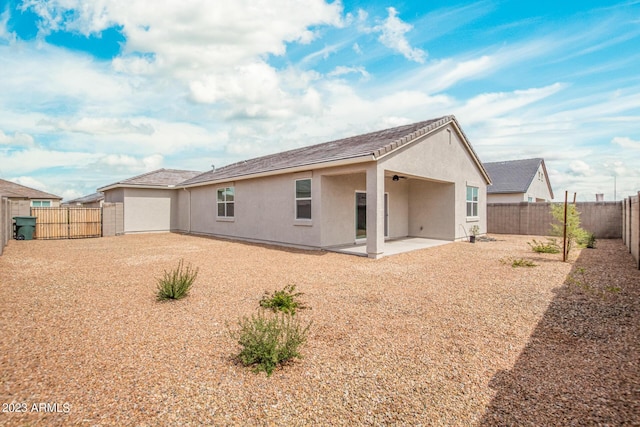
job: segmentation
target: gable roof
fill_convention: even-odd
[[[543,158],[534,158],[530,159],[526,159],[485,163],[484,165],[494,183],[487,187],[487,194],[514,193],[525,193],[530,186],[541,164],[542,164],[546,182],[552,199],[553,199],[553,193],[549,182],[545,164]]]
[[[28,187],[6,180],[0,179],[0,196],[16,198],[39,199],[50,199],[61,200],[62,197],[49,193]]]
[[[73,199],[66,202],[63,204],[69,204],[88,203],[97,202],[104,199],[104,194],[101,192],[97,192],[92,194]]]
[[[168,188],[173,187],[200,174],[200,171],[169,169],[164,168],[153,171],[120,181],[100,188],[97,190],[100,192],[119,187],[160,188]]]
[[[191,186],[267,173],[277,173],[294,168],[309,167],[334,162],[343,162],[372,161],[392,152],[449,123],[453,122],[479,168],[489,184],[490,178],[457,122],[453,115],[438,118],[332,141],[264,156],[239,162],[206,172],[182,182],[180,186]]]

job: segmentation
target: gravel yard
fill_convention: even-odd
[[[79,240],[10,242],[0,260],[0,328],[1,425],[155,426],[160,425],[454,425],[640,425],[640,274],[620,240],[600,240],[596,250],[575,251],[571,263],[561,263],[560,255],[534,254],[527,245],[532,236],[495,236],[498,242],[455,243],[377,260],[325,252],[293,250],[174,234],[150,234]],[[239,349],[228,333],[240,316],[253,314],[264,291],[280,289],[294,283],[311,309],[298,315],[313,322],[303,358],[278,369],[269,378],[237,363],[232,356]],[[201,270],[190,295],[184,300],[159,304],[155,299],[156,279],[167,269],[174,268],[181,258]],[[510,259],[532,260],[537,267],[512,268]]]

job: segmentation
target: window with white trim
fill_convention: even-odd
[[[51,201],[47,200],[32,200],[31,203],[31,207],[51,207]]]
[[[295,181],[295,193],[296,215],[296,219],[311,220],[311,207],[312,203],[311,192],[311,178],[305,179],[299,179]]]
[[[478,217],[478,187],[466,186],[466,217]]]
[[[234,187],[226,187],[217,189],[217,217],[224,218],[233,218],[235,213],[234,212],[234,206],[235,200]]]

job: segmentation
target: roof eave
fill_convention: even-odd
[[[100,192],[107,191],[118,188],[125,188],[146,189],[173,189],[179,186],[174,184],[156,185],[142,184],[120,183],[116,183],[107,186],[96,189]]]
[[[486,181],[486,185],[491,185],[492,183],[488,173],[472,147],[465,134],[459,125],[455,116],[450,115],[428,126],[413,133],[409,138],[406,136],[397,140],[378,150],[374,154],[376,160],[383,158],[403,148],[415,143],[427,137],[445,127],[452,124],[458,135],[463,142],[469,153]]]
[[[304,164],[292,167],[283,168],[262,172],[227,177],[225,178],[209,180],[201,182],[183,185],[177,185],[176,188],[190,188],[217,184],[227,182],[259,178],[277,175],[307,171],[315,169],[320,169],[362,163],[377,160],[371,153],[366,155],[343,159]]]

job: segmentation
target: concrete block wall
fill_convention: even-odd
[[[12,228],[11,221],[9,221],[9,203],[8,198],[0,197],[0,255],[2,255],[4,247],[5,247],[12,232]]]
[[[623,208],[622,222],[623,226],[623,243],[627,246],[639,270],[640,268],[640,191],[637,196],[630,197],[625,199],[622,204]]]
[[[103,237],[115,236],[124,234],[124,204],[120,202],[116,203],[104,203],[102,209],[102,232]]]
[[[581,202],[577,204],[577,208],[581,215],[581,227],[586,230],[594,233],[597,238],[622,238],[622,202]]]
[[[544,236],[551,234],[551,224],[554,220],[551,214],[551,203],[534,203],[523,202],[519,203],[499,204],[487,204],[487,223],[488,233],[503,234],[540,235]],[[595,234],[596,238],[622,238],[622,202],[577,202],[576,207],[580,215],[582,228]]]

